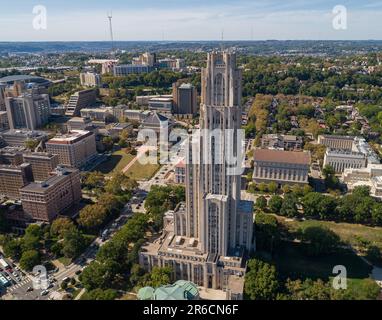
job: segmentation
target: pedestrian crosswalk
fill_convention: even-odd
[[[24,278],[22,281],[16,284],[9,288],[8,289],[9,292],[15,291],[17,289],[24,286],[29,283],[32,283],[31,279],[27,278]]]

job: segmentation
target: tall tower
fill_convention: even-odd
[[[202,100],[200,112],[200,124],[201,132],[198,143],[200,147],[199,158],[194,160],[190,150],[186,170],[186,196],[187,200],[186,219],[186,232],[185,236],[199,238],[203,251],[212,254],[227,256],[232,249],[243,245],[240,239],[241,229],[237,227],[238,205],[240,201],[240,175],[234,175],[228,174],[229,164],[226,158],[228,154],[236,156],[241,146],[238,146],[237,132],[241,124],[241,113],[242,71],[236,66],[236,54],[225,51],[208,53],[207,67],[202,70]],[[228,144],[226,132],[230,130],[233,134],[232,144]],[[246,245],[250,250],[250,245]]]
[[[112,12],[110,12],[109,14],[108,12],[109,28],[110,36],[112,48],[112,54],[113,56],[115,52],[114,41],[113,33],[112,22]]]

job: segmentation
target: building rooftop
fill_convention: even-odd
[[[1,78],[0,79],[0,83],[12,84],[17,81],[30,82],[46,85],[46,84],[50,83],[50,81],[41,77],[28,75],[10,75],[12,76],[8,76]]]
[[[75,143],[88,136],[92,135],[92,132],[83,130],[73,130],[66,134],[58,135],[48,141],[47,144],[71,144]]]
[[[20,190],[23,192],[29,192],[44,193],[48,190],[53,187],[58,183],[65,179],[66,177],[74,172],[79,171],[76,169],[65,167],[58,167],[55,172],[55,175],[54,175],[50,177],[46,180],[40,183],[34,182],[27,185]]]
[[[260,149],[256,149],[254,153],[254,160],[257,161],[269,162],[284,163],[299,164],[310,165],[310,153],[306,152],[302,152],[284,151],[280,150]]]

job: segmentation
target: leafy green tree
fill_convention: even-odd
[[[155,267],[151,270],[150,274],[150,278],[149,283],[146,284],[146,286],[150,286],[156,288],[161,286],[170,284],[171,282],[171,275],[173,271],[170,267],[165,267],[159,268],[161,267]]]
[[[254,300],[275,300],[279,287],[276,270],[274,266],[264,262],[257,259],[252,259],[248,261],[248,267],[249,271],[245,274],[245,294],[249,299]]]
[[[131,179],[122,173],[117,173],[112,176],[112,178],[108,180],[105,186],[105,191],[110,194],[117,195],[121,195],[130,193],[135,189],[139,186],[138,185],[136,181]]]
[[[95,289],[85,293],[81,298],[81,300],[102,300],[106,301],[110,300],[114,300],[118,297],[118,293],[116,290],[112,289],[108,289],[104,290],[100,289]]]
[[[268,191],[268,187],[267,184],[263,183],[260,183],[258,186],[259,191],[264,193]]]
[[[83,179],[83,185],[90,189],[99,189],[103,187],[105,181],[104,176],[101,172],[95,171],[96,172],[91,172],[87,173]]]
[[[318,226],[309,226],[298,231],[301,235],[301,240],[305,242],[307,246],[305,246],[307,254],[313,256],[319,256],[325,254],[329,254],[335,251],[339,247],[340,243],[340,239],[338,235],[329,229],[324,227]]]
[[[86,247],[86,240],[80,231],[76,229],[70,229],[64,233],[62,252],[66,258],[70,258],[72,259],[78,257],[83,251]]]
[[[298,199],[293,193],[289,193],[284,196],[284,200],[281,207],[280,212],[281,215],[284,216],[291,218],[298,216],[298,213],[299,215],[297,204],[298,206]]]
[[[106,221],[106,220],[108,213],[104,207],[98,204],[94,204],[96,205],[88,205],[83,208],[80,212],[78,222],[79,225],[85,228],[90,231],[97,231]]]
[[[382,203],[376,203],[373,205],[372,212],[372,222],[373,224],[378,226],[382,226]]]
[[[262,213],[257,213],[255,219],[256,241],[256,246],[258,250],[263,250],[272,252],[278,245],[280,238],[280,231],[278,225],[277,219],[273,216]]]
[[[23,252],[21,257],[20,260],[20,267],[24,270],[29,271],[33,270],[34,267],[41,264],[40,255],[38,251],[36,250],[29,250]]]
[[[22,252],[21,247],[21,241],[18,239],[13,239],[9,238],[3,245],[3,247],[4,253],[6,257],[10,257],[13,259],[18,260],[20,257]]]
[[[311,192],[304,196],[302,200],[303,210],[304,208],[304,214],[308,217],[319,218],[324,220],[329,219],[335,216],[337,203],[334,197],[324,195],[319,193]]]
[[[261,196],[257,198],[256,203],[256,207],[261,210],[265,210],[267,206],[267,201],[265,197]]]
[[[279,214],[283,204],[283,198],[279,196],[275,195],[274,197],[273,195],[269,201],[268,205],[271,212],[274,213]]]
[[[51,225],[50,232],[52,236],[56,236],[60,238],[63,238],[64,234],[68,231],[76,228],[73,222],[69,218],[63,217],[64,218],[59,218],[55,219]]]
[[[119,263],[111,260],[106,261],[101,263],[97,260],[92,262],[85,268],[80,276],[80,280],[84,286],[88,290],[101,289],[105,290],[111,288],[114,280],[120,269]]]
[[[107,136],[102,139],[102,143],[105,149],[105,150],[110,151],[112,150],[114,145],[114,142],[112,138],[113,137]]]
[[[278,190],[278,185],[276,183],[272,181],[272,182],[268,184],[268,191],[273,194],[277,194],[276,193]]]
[[[285,285],[288,292],[289,299],[292,300],[331,300],[331,289],[329,284],[324,282],[320,279],[314,281],[310,279],[306,279],[304,282],[299,279],[294,281],[288,279]]]

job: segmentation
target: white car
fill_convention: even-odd
[[[49,292],[49,290],[45,290],[41,292],[40,295],[43,296],[47,295]]]

